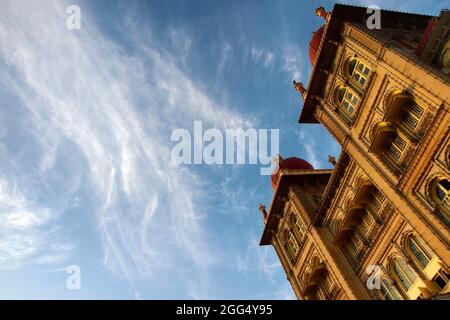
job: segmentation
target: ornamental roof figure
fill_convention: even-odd
[[[323,18],[326,22],[326,20],[329,14],[325,9],[325,8],[321,6],[315,9],[315,11],[316,15]]]
[[[305,87],[304,87],[302,82],[298,82],[295,80],[293,80],[293,84],[297,92],[298,91],[301,95],[301,96],[304,101],[304,97],[307,91]]]

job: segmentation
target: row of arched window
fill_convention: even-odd
[[[368,64],[355,57],[354,57],[347,60],[344,64],[344,73],[348,80],[349,85],[342,85],[337,88],[335,96],[335,101],[343,115],[348,119],[352,119],[356,113],[362,98],[358,92],[364,91],[368,83],[371,74],[371,70]]]
[[[417,279],[421,279],[425,287],[418,288],[422,292],[418,298],[426,298],[433,290],[438,291],[444,289],[450,281],[450,277],[449,270],[441,266],[429,279],[424,278],[425,270],[428,267],[435,256],[431,249],[421,238],[411,233],[407,238],[405,245],[405,250],[407,257],[398,256],[392,259],[388,266],[388,273],[381,281],[380,295],[383,299],[394,300],[402,299],[404,297],[409,297],[408,293],[411,288],[416,285]],[[425,285],[427,281],[431,281],[434,285]],[[409,256],[409,262],[406,260]],[[402,294],[398,291],[401,290]]]
[[[336,233],[334,243],[339,245],[345,249],[353,258],[353,260],[357,261],[364,244],[370,243],[370,236],[375,227],[375,225],[381,223],[381,210],[386,197],[369,181],[364,178],[358,179],[354,197],[348,199],[343,209],[345,212],[344,217],[337,220],[336,229]]]
[[[370,150],[381,154],[395,165],[400,161],[405,151],[408,144],[412,141],[415,143],[421,136],[416,132],[425,113],[425,109],[417,103],[411,94],[398,90],[394,90],[387,97],[385,102],[385,117],[374,129],[372,133],[372,140],[383,140],[375,143],[377,147]],[[367,63],[356,57],[350,57],[343,65],[343,73],[346,77],[348,81],[343,85],[336,87],[334,98],[339,111],[348,121],[352,121],[358,111],[362,100],[362,96],[368,84],[373,72]],[[382,137],[377,137],[380,133]]]
[[[371,143],[369,151],[378,155],[386,161],[391,166],[398,168],[404,154],[410,144],[415,145],[421,139],[418,130],[419,125],[425,113],[425,109],[418,105],[415,99],[409,92],[398,90],[394,90],[387,95],[384,104],[384,108],[385,112],[382,120],[375,124],[371,133]]]

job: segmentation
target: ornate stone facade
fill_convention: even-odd
[[[365,8],[342,5],[335,5],[332,12],[317,10],[325,22],[317,52],[310,52],[313,68],[307,89],[302,87],[303,108],[299,119],[299,123],[321,123],[340,144],[342,151],[332,170],[279,168],[272,202],[265,216],[266,223],[260,245],[273,245],[280,259],[296,295],[300,299],[434,299],[448,298],[450,291],[450,108],[450,83],[447,51],[449,40],[450,14],[445,10],[437,17],[389,11],[381,11],[381,30],[371,30],[365,25],[368,15]]]

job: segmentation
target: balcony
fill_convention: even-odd
[[[314,267],[308,280],[304,287],[304,288],[301,292],[301,296],[304,297],[314,297],[315,294],[318,289],[320,284],[323,280],[325,277],[327,273],[326,267],[324,263],[319,263],[318,265]]]

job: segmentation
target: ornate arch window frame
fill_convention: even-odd
[[[444,223],[448,226],[450,223],[450,206],[445,206],[444,201],[450,202],[450,194],[447,194],[443,200],[440,199],[437,194],[436,189],[438,187],[438,183],[443,180],[445,180],[450,181],[450,179],[440,174],[431,179],[431,180],[428,185],[428,193],[431,204],[439,211],[442,215],[441,219],[445,219]],[[449,198],[446,200],[444,199]]]
[[[400,293],[391,283],[389,279],[385,276],[382,276],[381,279],[380,284],[380,288],[378,291],[379,296],[384,300],[400,300],[404,300],[403,299]],[[385,298],[386,295],[387,294],[392,298],[388,299]],[[386,294],[384,294],[383,293],[383,288],[386,293]]]
[[[340,84],[335,87],[333,95],[333,100],[337,110],[348,122],[352,122],[356,117],[362,100],[362,96],[358,93],[351,87],[345,84]],[[342,90],[345,90],[342,95],[342,99],[341,96],[340,98]],[[351,97],[347,96],[351,94]],[[347,108],[345,103],[347,103]]]
[[[422,270],[426,270],[425,269],[430,263],[435,255],[431,248],[423,248],[423,245],[419,242],[423,242],[423,239],[418,240],[418,235],[413,232],[409,232],[409,233],[405,235],[403,242],[403,247],[406,253],[412,260],[416,266]],[[412,252],[410,245],[411,240],[412,241],[413,241],[415,245],[422,253],[428,260],[427,264],[424,266],[420,261],[414,252]]]
[[[358,55],[354,54],[346,57],[342,66],[342,73],[348,81],[354,87],[360,90],[365,91],[368,87],[374,73],[372,67],[366,60],[361,58]],[[357,68],[361,65],[361,69]],[[354,64],[352,68],[353,62]],[[362,81],[360,80],[365,79]]]
[[[398,261],[402,260],[403,261],[405,266],[408,266],[407,262],[404,258],[397,254],[396,254],[389,260],[388,267],[390,268],[388,268],[390,275],[402,290],[407,294],[410,289],[414,286],[419,276],[413,269],[410,265],[409,267],[413,273],[414,273],[415,277],[414,279],[410,279],[405,270],[404,271],[398,262]],[[406,288],[404,283],[403,283],[395,270],[395,266],[396,262],[403,274],[411,284]]]

